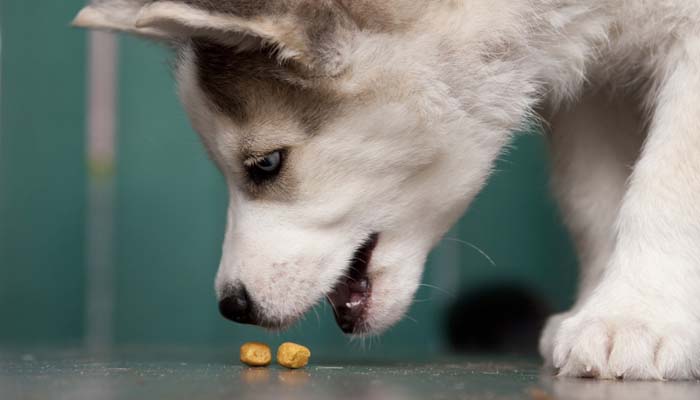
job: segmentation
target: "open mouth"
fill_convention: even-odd
[[[336,321],[343,332],[348,334],[361,332],[364,324],[368,304],[371,293],[371,283],[367,273],[373,252],[378,242],[379,234],[374,232],[355,252],[347,272],[339,281],[328,296],[328,300],[333,308]]]

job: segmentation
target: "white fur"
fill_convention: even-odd
[[[392,20],[404,21],[399,30],[382,32],[358,31],[339,55],[350,70],[325,84],[346,96],[361,98],[310,139],[290,115],[273,111],[249,127],[241,127],[214,111],[197,85],[191,55],[183,57],[178,74],[182,97],[196,127],[229,181],[231,192],[229,222],[217,284],[219,290],[234,281],[244,282],[267,317],[291,323],[327,293],[346,268],[349,257],[370,231],[382,232],[369,272],[373,285],[367,325],[376,332],[387,328],[405,312],[417,287],[428,251],[454,222],[485,183],[494,161],[512,136],[538,109],[551,134],[555,191],[576,240],[583,270],[579,298],[572,311],[552,318],[541,339],[543,358],[564,376],[640,379],[687,379],[700,376],[700,66],[700,3],[684,0],[464,0],[426,1],[419,13],[396,6]],[[234,155],[245,137],[294,149],[295,172],[299,179],[299,198],[287,203],[246,200],[229,171],[237,166]],[[182,26],[190,24],[181,9],[169,18]],[[198,23],[219,25],[220,20],[202,15]]]
[[[135,23],[138,14],[143,7],[144,0],[109,0],[105,1],[97,1],[81,10],[71,23],[76,27],[113,30],[126,32],[154,39],[168,39],[172,37],[172,33],[163,31],[150,27],[136,27]]]

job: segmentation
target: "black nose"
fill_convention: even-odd
[[[223,299],[219,301],[219,309],[221,314],[226,318],[237,323],[250,324],[255,324],[257,323],[253,308],[253,304],[244,286],[229,290]]]

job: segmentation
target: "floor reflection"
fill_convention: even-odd
[[[553,398],[565,400],[598,400],[619,399],[642,400],[681,400],[700,399],[700,384],[696,382],[654,382],[632,381],[601,381],[589,379],[578,379],[550,378],[543,378],[543,385],[549,389]]]
[[[459,399],[604,400],[690,400],[700,399],[700,382],[632,382],[559,379],[541,371],[536,360],[519,360],[494,362],[461,360],[434,364],[334,365],[314,365],[298,370],[288,370],[275,365],[265,368],[248,368],[234,363],[216,363],[184,361],[143,361],[144,356],[135,361],[118,357],[101,361],[63,354],[57,356],[24,358],[20,357],[0,358],[0,398],[50,399],[54,400],[87,398],[115,400],[141,398],[153,400],[166,399],[257,399],[407,400],[420,399]]]

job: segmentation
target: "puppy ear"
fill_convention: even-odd
[[[94,0],[91,4],[82,9],[74,19],[71,25],[75,27],[84,28],[125,32],[153,39],[167,40],[173,37],[170,33],[147,27],[138,28],[135,23],[139,12],[144,8],[147,0]]]
[[[326,75],[336,75],[344,69],[355,28],[354,21],[332,0],[301,0],[292,2],[283,0],[234,0],[228,1],[192,0],[97,0],[80,12],[73,24],[80,27],[122,31],[157,39],[172,39],[203,38],[244,51],[253,46],[268,46],[274,48],[278,61],[294,60],[312,71]]]

